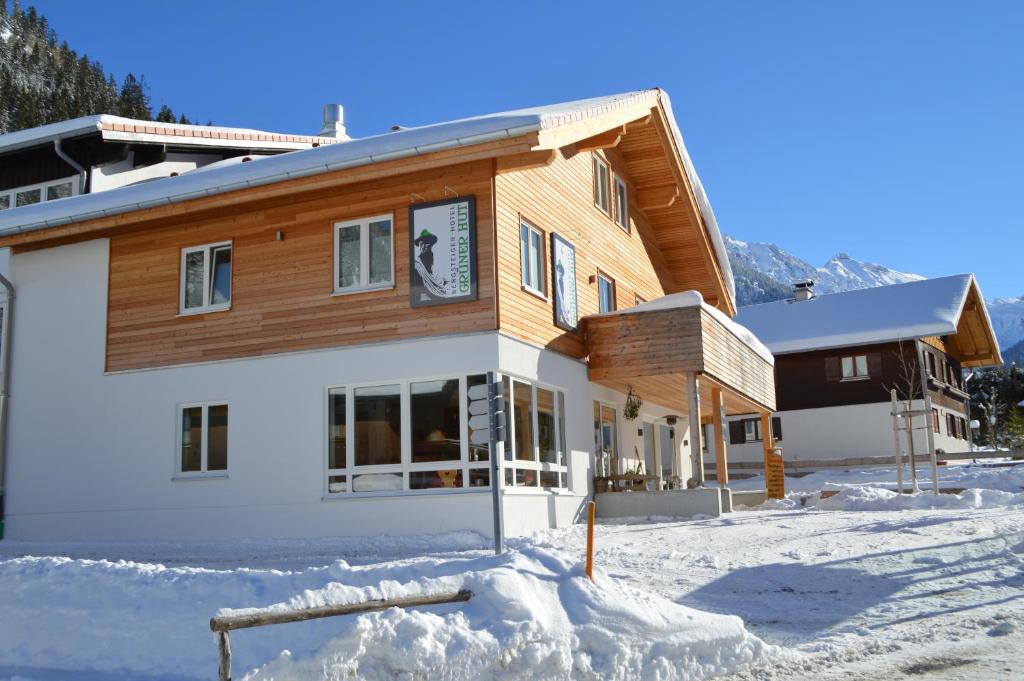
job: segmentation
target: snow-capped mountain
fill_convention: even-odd
[[[724,234],[724,239],[734,273],[738,302],[740,306],[782,299],[790,296],[793,282],[803,279],[814,279],[816,293],[823,294],[901,283],[925,279],[920,275],[898,271],[882,265],[859,261],[845,253],[837,254],[821,267],[817,267],[773,244],[744,242]],[[1013,298],[1000,298],[988,302],[988,310],[999,345],[1003,350],[1024,342],[1024,296]]]

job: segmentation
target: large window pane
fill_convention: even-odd
[[[231,298],[231,263],[232,255],[230,245],[212,249],[212,263],[211,267],[212,281],[210,300],[212,305],[229,303]]]
[[[346,393],[344,389],[330,389],[328,397],[329,424],[328,443],[329,468],[334,469],[346,468],[347,425],[346,420]]]
[[[529,249],[529,238],[530,230],[525,224],[521,224],[521,261],[522,283],[527,286],[531,286],[530,276],[531,272]]]
[[[211,405],[208,409],[207,450],[207,471],[227,470],[228,440],[228,405]]]
[[[182,410],[181,455],[181,472],[201,472],[202,414],[202,407],[190,407]]]
[[[552,391],[537,387],[536,391],[538,440],[540,461],[546,463],[557,463],[556,431],[555,424],[555,396]]]
[[[360,241],[361,225],[353,225],[338,228],[338,289],[360,285],[360,264],[361,256]]]
[[[532,390],[530,385],[514,380],[513,385],[514,415],[515,439],[515,459],[534,461],[534,444],[532,416]]]
[[[16,206],[19,207],[39,203],[42,199],[42,189],[35,189],[19,192],[16,195]]]
[[[531,231],[530,236],[531,278],[530,284],[535,290],[544,292],[543,283],[543,266],[541,236],[539,232]]]
[[[855,357],[856,369],[856,376],[868,376],[867,359],[866,355],[859,355]]]
[[[842,375],[845,379],[853,376],[853,357],[842,357]]]
[[[614,284],[609,278],[598,275],[599,295],[599,306],[600,312],[607,312],[615,309]]]
[[[354,389],[355,411],[355,465],[359,466],[397,464],[401,464],[401,428],[400,385],[387,385]],[[356,481],[358,487],[359,477]]]
[[[369,223],[369,256],[370,260],[369,267],[369,284],[375,284],[386,283],[392,281],[392,259],[391,255],[392,241],[390,220]]]
[[[459,488],[463,487],[463,478],[461,469],[447,469],[449,470],[429,471],[416,471],[410,472],[410,489]]]
[[[72,196],[72,182],[67,182],[47,187],[47,191],[46,200],[48,201],[63,198],[67,198]]]
[[[505,413],[505,424],[504,459],[511,460],[514,454],[512,447],[512,438],[514,425],[512,418],[512,413],[513,405],[511,395],[510,379],[506,374],[502,378],[503,399],[506,406]]]
[[[486,442],[478,444],[473,444],[472,437],[469,445],[469,461],[474,462],[486,461],[489,460],[489,443]],[[467,376],[467,389],[486,384],[486,374]],[[473,478],[471,474],[470,481],[472,486]],[[469,432],[471,436],[473,431],[470,428]]]
[[[10,208],[11,204],[11,198],[10,194],[0,194],[0,210],[5,210]]]
[[[559,433],[558,460],[557,464],[566,465],[567,461],[566,434],[565,399],[564,392],[558,391],[558,427]]]
[[[461,444],[459,398],[459,381],[455,379],[410,383],[410,401],[413,463],[457,460],[461,459]]]
[[[195,251],[186,254],[185,269],[185,309],[202,307],[204,295],[204,267],[205,251]]]

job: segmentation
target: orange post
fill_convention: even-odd
[[[586,567],[586,573],[589,579],[593,581],[594,533],[594,529],[596,506],[595,501],[589,501],[587,508],[587,519],[588,524],[587,531],[587,544]]]

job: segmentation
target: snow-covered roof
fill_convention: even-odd
[[[47,144],[58,138],[67,139],[94,134],[99,134],[107,140],[179,144],[192,146],[233,147],[249,146],[272,149],[295,150],[308,148],[314,144],[333,144],[340,141],[333,138],[288,134],[240,128],[145,121],[103,114],[97,114],[45,125],[0,135],[0,154]]]
[[[739,308],[736,320],[755,333],[774,354],[780,354],[954,334],[974,279],[970,273],[818,296],[808,300],[785,300]]]
[[[727,253],[714,214],[676,125],[667,93],[658,88],[492,114],[397,131],[283,154],[254,163],[248,163],[219,168],[202,173],[192,173],[112,190],[41,203],[0,212],[0,237],[149,208],[306,176],[510,138],[578,122],[629,106],[661,103],[667,115],[701,214],[706,225],[729,294],[735,300],[735,288]],[[94,131],[110,122],[113,126],[117,117],[91,116],[0,136],[0,152],[15,145],[38,144],[39,140]],[[222,129],[238,133],[239,129]]]
[[[711,315],[728,329],[735,336],[768,363],[774,365],[774,358],[771,351],[758,338],[751,330],[729,317],[718,309],[704,302],[703,297],[699,291],[691,290],[671,294],[627,308],[589,315],[595,317],[605,317],[619,315],[627,315],[664,310],[699,307]]]

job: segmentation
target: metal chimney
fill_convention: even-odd
[[[347,135],[344,123],[344,112],[343,107],[339,104],[326,104],[323,108],[323,126],[318,136],[333,138],[346,141],[352,138]]]
[[[814,281],[809,279],[794,281],[793,288],[794,299],[798,301],[804,301],[812,299],[815,295],[813,289],[814,285]]]

